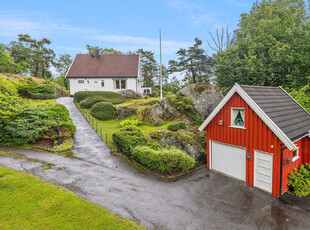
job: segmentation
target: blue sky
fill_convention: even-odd
[[[78,53],[86,53],[85,44],[96,45],[105,48],[114,48],[124,52],[141,48],[153,51],[156,55],[156,59],[159,60],[159,29],[162,29],[162,42],[163,64],[167,65],[168,60],[178,58],[175,54],[177,50],[191,46],[195,37],[201,38],[204,48],[208,48],[208,53],[213,54],[207,45],[206,40],[210,40],[209,31],[214,33],[216,28],[229,25],[230,29],[234,29],[239,21],[241,13],[248,13],[255,0],[147,0],[104,0],[100,1],[60,0],[47,1],[37,0],[5,0],[1,2],[0,15],[0,43],[8,44],[11,40],[17,40],[17,33],[27,33],[37,38],[46,37],[52,41],[51,47],[58,55],[67,53],[73,56]]]

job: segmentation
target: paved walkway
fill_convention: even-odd
[[[74,105],[72,98],[59,98],[56,103],[64,104],[68,109],[77,129],[74,139],[75,147],[73,151],[77,159],[66,158],[47,152],[0,147],[0,150],[11,151],[25,155],[25,159],[16,159],[12,156],[0,157],[0,165],[32,174],[46,181],[63,186],[74,192],[78,195],[92,202],[100,205],[117,214],[141,223],[149,229],[167,229],[171,230],[178,229],[310,229],[310,198],[299,198],[286,194],[282,201],[252,187],[248,186],[242,182],[213,172],[203,168],[175,182],[166,182],[132,168],[123,159],[112,155],[109,149],[87,122]],[[51,169],[44,170],[41,162],[29,162],[26,158],[34,158],[55,164]]]

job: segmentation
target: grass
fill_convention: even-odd
[[[101,135],[101,128],[102,130],[102,138],[107,144],[112,151],[117,151],[117,148],[112,139],[112,134],[116,131],[121,128],[119,124],[122,120],[109,120],[103,121],[98,120],[90,115],[90,110],[88,109],[84,109],[85,116],[91,125],[92,125],[99,135]],[[153,131],[165,129],[174,121],[170,121],[172,122],[167,122],[164,124],[160,126],[150,126],[143,124],[144,125],[139,125],[138,127],[143,133],[147,133]],[[123,119],[123,120],[128,119],[138,119],[138,115],[134,115]],[[135,101],[137,100],[133,100],[131,101]],[[97,122],[97,127],[96,125]],[[107,143],[106,141],[107,138]]]
[[[77,196],[73,193],[61,187],[46,183],[35,177],[9,169],[0,166],[0,229],[115,229],[119,230],[142,229],[146,229],[130,220],[118,216],[99,206],[93,204]]]
[[[21,98],[20,96],[19,100],[20,100],[22,105],[33,106],[35,106],[43,104],[56,104],[56,103],[55,99],[41,100],[37,100],[33,99]]]

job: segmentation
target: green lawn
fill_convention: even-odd
[[[130,220],[116,216],[116,215],[101,207],[93,204],[77,196],[73,193],[61,187],[46,183],[33,176],[2,167],[0,165],[0,229],[90,229],[115,229],[119,230],[126,229],[146,229]]]
[[[116,146],[113,142],[112,138],[112,134],[116,131],[121,128],[119,124],[122,120],[112,120],[102,121],[98,120],[90,115],[90,110],[88,109],[84,109],[84,114],[87,118],[87,119],[94,128],[96,130],[97,130],[98,134],[101,135],[101,129],[102,131],[102,137],[105,143],[107,137],[107,143],[111,150],[116,152],[117,148]],[[164,124],[160,126],[150,126],[143,124],[144,125],[139,125],[138,127],[143,133],[147,133],[153,131],[164,129],[168,129],[167,128],[173,121],[169,122],[167,122]],[[138,119],[138,115],[133,115],[133,116],[125,118],[126,119]]]

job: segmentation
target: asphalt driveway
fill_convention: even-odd
[[[133,168],[122,159],[111,154],[109,149],[87,122],[74,105],[72,98],[59,98],[56,103],[64,104],[68,109],[73,120],[77,127],[77,131],[74,137],[75,147],[73,151],[77,159],[67,158],[46,152],[0,147],[0,150],[11,151],[24,155],[25,159],[12,156],[0,156],[0,165],[32,174],[46,181],[63,186],[74,192],[78,195],[92,202],[100,205],[117,214],[141,223],[149,229],[257,229],[310,229],[310,197],[300,198],[285,194],[282,201],[266,193],[249,186],[242,182],[213,172],[205,168],[196,171],[175,182],[166,182],[137,170]],[[53,163],[55,166],[47,170],[42,167],[43,163],[30,161],[26,158],[34,158],[40,161]]]

